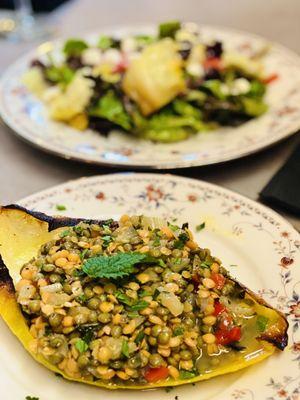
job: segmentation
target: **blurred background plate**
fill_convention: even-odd
[[[42,45],[22,58],[10,67],[1,79],[0,110],[3,120],[24,140],[46,151],[68,159],[72,159],[84,162],[112,166],[142,168],[180,168],[213,164],[234,159],[254,153],[279,141],[296,132],[300,127],[300,58],[289,50],[274,43],[264,59],[267,73],[277,73],[280,78],[269,85],[266,100],[270,107],[266,114],[235,128],[221,128],[211,132],[196,135],[185,141],[173,144],[157,144],[138,139],[117,131],[112,131],[108,137],[102,136],[98,133],[90,130],[79,132],[68,126],[49,120],[45,107],[39,100],[29,93],[21,82],[21,78],[33,58],[40,57],[44,51],[53,45],[56,53],[59,57],[61,46],[61,41]],[[229,29],[206,26],[200,26],[203,39],[218,39],[224,42],[227,47],[246,54],[266,44],[266,40],[257,36]],[[153,33],[156,28],[147,26],[104,29],[101,33],[119,36],[141,33]],[[93,43],[99,37],[100,32],[88,35],[75,35]]]
[[[212,254],[220,258],[233,276],[261,295],[270,303],[286,314],[290,324],[289,333],[289,345],[283,353],[279,351],[267,360],[241,371],[194,385],[190,384],[175,388],[168,393],[164,389],[145,391],[110,391],[64,380],[35,362],[9,330],[4,323],[0,320],[0,388],[10,388],[5,394],[5,400],[22,400],[28,395],[37,397],[41,400],[52,400],[58,398],[62,400],[85,399],[94,400],[104,399],[109,400],[140,399],[141,395],[146,400],[158,399],[163,400],[237,400],[298,399],[300,379],[299,375],[300,335],[299,317],[300,313],[300,250],[300,235],[280,216],[266,207],[233,192],[205,182],[171,175],[122,173],[80,179],[63,184],[33,195],[19,202],[23,206],[50,214],[57,214],[75,217],[102,218],[117,218],[124,214],[143,214],[151,216],[161,216],[172,221],[176,216],[178,224],[188,221],[201,247],[211,249]],[[196,232],[196,226],[205,221],[205,227],[201,232]]]

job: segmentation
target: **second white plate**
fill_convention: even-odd
[[[300,238],[298,233],[279,215],[259,204],[227,190],[204,182],[170,175],[138,174],[127,173],[85,178],[67,183],[36,194],[20,202],[22,206],[52,214],[63,214],[80,217],[118,218],[123,213],[162,216],[171,220],[176,217],[179,222],[189,221],[193,232],[198,224],[205,222],[205,229],[196,233],[196,238],[200,246],[210,248],[213,254],[220,258],[233,276],[261,295],[274,306],[286,313],[290,324],[289,335],[289,344],[284,352],[279,352],[265,361],[242,371],[196,384],[175,388],[168,393],[164,390],[146,391],[142,393],[131,391],[109,391],[63,380],[34,361],[1,320],[0,323],[0,397],[6,400],[25,400],[26,395],[37,396],[41,400],[67,400],[80,399],[97,400],[101,399],[116,400],[138,399],[142,396],[146,400],[161,399],[176,400],[295,400],[299,398],[300,378],[299,372],[300,350]],[[65,210],[59,212],[56,205],[65,206]]]

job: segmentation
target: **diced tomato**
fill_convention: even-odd
[[[233,342],[239,341],[241,338],[241,328],[237,326],[235,326],[229,330],[224,329],[220,329],[217,331],[215,333],[217,343],[223,345],[227,345]]]
[[[216,289],[222,289],[226,281],[226,279],[222,274],[216,273],[212,273],[211,275],[211,279],[215,282],[216,285]]]
[[[113,72],[114,73],[120,73],[125,72],[128,67],[128,61],[124,56],[123,59],[114,67]]]
[[[145,379],[149,382],[156,382],[167,378],[169,374],[169,371],[167,367],[161,367],[157,368],[148,368],[144,374]]]
[[[241,338],[241,328],[238,326],[236,326],[232,328],[229,333],[229,337],[231,341],[232,342],[239,341]]]
[[[218,301],[216,301],[214,305],[214,316],[218,316],[220,314],[226,311],[226,307]]]
[[[203,63],[203,67],[206,69],[212,69],[219,70],[223,69],[222,60],[219,58],[216,57],[212,58],[206,58]]]
[[[268,84],[278,79],[279,77],[280,76],[276,73],[272,73],[274,74],[271,74],[265,78],[263,80],[262,78],[262,82],[265,84]]]

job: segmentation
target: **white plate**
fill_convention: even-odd
[[[222,259],[234,277],[261,294],[270,303],[287,314],[290,323],[289,336],[289,344],[284,352],[278,352],[272,357],[261,363],[242,371],[193,385],[188,384],[174,389],[168,393],[164,390],[139,392],[129,391],[109,391],[63,380],[39,365],[26,352],[1,320],[0,329],[0,393],[9,388],[3,400],[24,400],[26,395],[34,395],[43,400],[71,400],[75,399],[94,400],[116,400],[139,399],[142,395],[145,400],[167,399],[174,400],[178,395],[178,400],[232,400],[236,399],[253,400],[298,400],[300,384],[299,368],[300,354],[300,303],[299,299],[300,287],[300,238],[298,233],[280,216],[267,208],[240,195],[208,183],[170,175],[139,174],[125,173],[79,179],[50,189],[26,198],[20,202],[23,206],[51,214],[66,214],[70,216],[100,218],[119,217],[122,213],[135,214],[159,215],[170,219],[177,217],[179,222],[189,221],[194,231],[196,225],[205,221],[206,225],[205,229],[196,235],[200,245],[211,249],[213,254]],[[66,210],[59,212],[56,208],[57,204],[66,205]]]
[[[172,144],[154,144],[117,131],[112,132],[109,137],[105,137],[94,131],[79,132],[64,124],[50,120],[47,115],[47,111],[41,102],[27,91],[21,82],[21,77],[32,59],[42,56],[51,43],[47,43],[26,55],[10,67],[1,79],[0,112],[5,122],[22,138],[28,142],[48,152],[67,158],[103,165],[142,168],[174,168],[205,165],[217,163],[238,158],[258,151],[296,132],[300,127],[300,57],[278,44],[273,44],[264,62],[268,73],[278,73],[280,78],[269,85],[266,99],[270,107],[268,112],[261,117],[248,122],[237,128],[224,128],[196,135],[183,142]],[[265,39],[250,34],[217,27],[201,26],[201,33],[205,40],[210,38],[222,40],[227,48],[248,55],[267,43]],[[119,28],[103,30],[102,33],[124,36],[131,33],[154,32],[154,28],[142,26],[133,28]],[[92,43],[96,41],[100,33],[81,36]],[[58,58],[60,54],[61,42],[53,42]]]

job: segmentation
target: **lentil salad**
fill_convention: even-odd
[[[246,290],[229,276],[219,259],[213,257],[208,249],[200,249],[186,223],[181,227],[144,217],[133,217],[123,216],[118,223],[109,220],[104,226],[82,222],[74,227],[68,227],[53,239],[42,246],[37,257],[25,264],[21,271],[21,279],[16,285],[16,296],[30,327],[30,332],[34,338],[32,347],[67,376],[89,382],[101,380],[117,386],[141,386],[165,381],[171,385],[185,382],[263,351],[263,343],[260,339],[272,324],[272,319]]]

